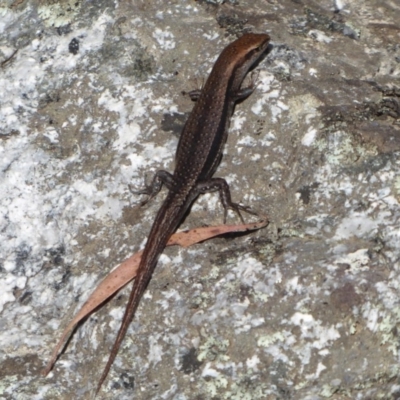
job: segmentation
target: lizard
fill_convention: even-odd
[[[151,278],[159,257],[163,251],[170,236],[175,232],[189,208],[199,195],[207,192],[218,191],[224,210],[224,221],[226,221],[227,210],[231,209],[237,212],[243,222],[240,210],[253,213],[249,208],[232,202],[228,184],[223,178],[212,178],[221,159],[223,147],[226,141],[230,120],[236,103],[250,96],[256,86],[253,81],[248,87],[241,88],[241,84],[249,70],[268,48],[270,37],[266,34],[247,33],[231,43],[224,49],[216,61],[202,90],[191,92],[191,98],[196,101],[181,134],[177,148],[175,160],[175,169],[172,175],[163,169],[156,173],[150,185],[139,193],[148,195],[147,201],[154,197],[164,184],[168,189],[168,193],[156,216],[146,242],[138,270],[118,333],[97,387],[96,394],[106,378],[118,352],[119,348],[137,309],[143,294]]]

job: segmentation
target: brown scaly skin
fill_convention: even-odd
[[[197,101],[183,129],[176,153],[176,166],[173,175],[165,171],[158,171],[151,184],[144,192],[151,198],[157,194],[163,183],[167,186],[169,192],[155,219],[148,238],[125,312],[122,323],[105,368],[97,386],[96,394],[107,376],[143,294],[150,280],[158,259],[171,235],[175,232],[189,207],[200,194],[213,191],[219,191],[221,200],[225,210],[225,218],[228,208],[238,211],[243,210],[250,212],[248,208],[232,203],[228,184],[221,178],[211,178],[221,158],[224,144],[226,140],[229,123],[236,102],[249,96],[255,89],[254,83],[246,88],[240,89],[242,81],[251,67],[267,49],[270,38],[267,34],[248,34],[244,35],[226,47],[219,56],[200,94],[191,96]]]

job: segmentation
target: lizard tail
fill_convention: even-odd
[[[142,296],[150,280],[160,255],[164,249],[170,237],[175,231],[179,225],[187,207],[183,207],[176,204],[177,203],[174,194],[169,194],[165,200],[163,205],[159,211],[151,229],[139,266],[137,275],[135,279],[125,311],[119,331],[114,343],[107,362],[97,386],[95,393],[96,396],[105,380],[113,363],[130,324],[134,316],[140,302]]]

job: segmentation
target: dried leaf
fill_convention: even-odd
[[[141,260],[142,250],[126,260],[118,266],[101,282],[65,329],[51,356],[46,368],[42,371],[42,375],[46,376],[51,371],[58,356],[60,350],[76,325],[116,292],[135,277]],[[225,225],[197,228],[187,231],[178,232],[171,236],[167,246],[178,245],[185,247],[201,242],[216,236],[228,233],[260,229],[268,224],[268,219],[264,218],[258,222],[254,223],[235,225]]]

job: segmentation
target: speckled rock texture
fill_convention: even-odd
[[[77,328],[49,376],[40,375],[61,332],[97,284],[116,265],[141,248],[165,193],[141,208],[143,197],[133,194],[158,168],[172,171],[177,140],[192,104],[185,92],[200,87],[222,49],[245,31],[269,33],[274,49],[257,65],[257,90],[236,108],[222,162],[216,175],[228,179],[234,199],[270,216],[270,226],[257,232],[221,237],[186,249],[166,248],[98,399],[251,400],[400,399],[400,354],[399,349],[400,289],[400,3],[395,0],[314,1],[310,0],[177,1],[5,0],[0,10],[0,399],[91,399],[120,323],[130,288],[124,289]],[[201,195],[180,228],[221,224],[223,213],[217,194]],[[232,213],[229,222],[238,221]]]

